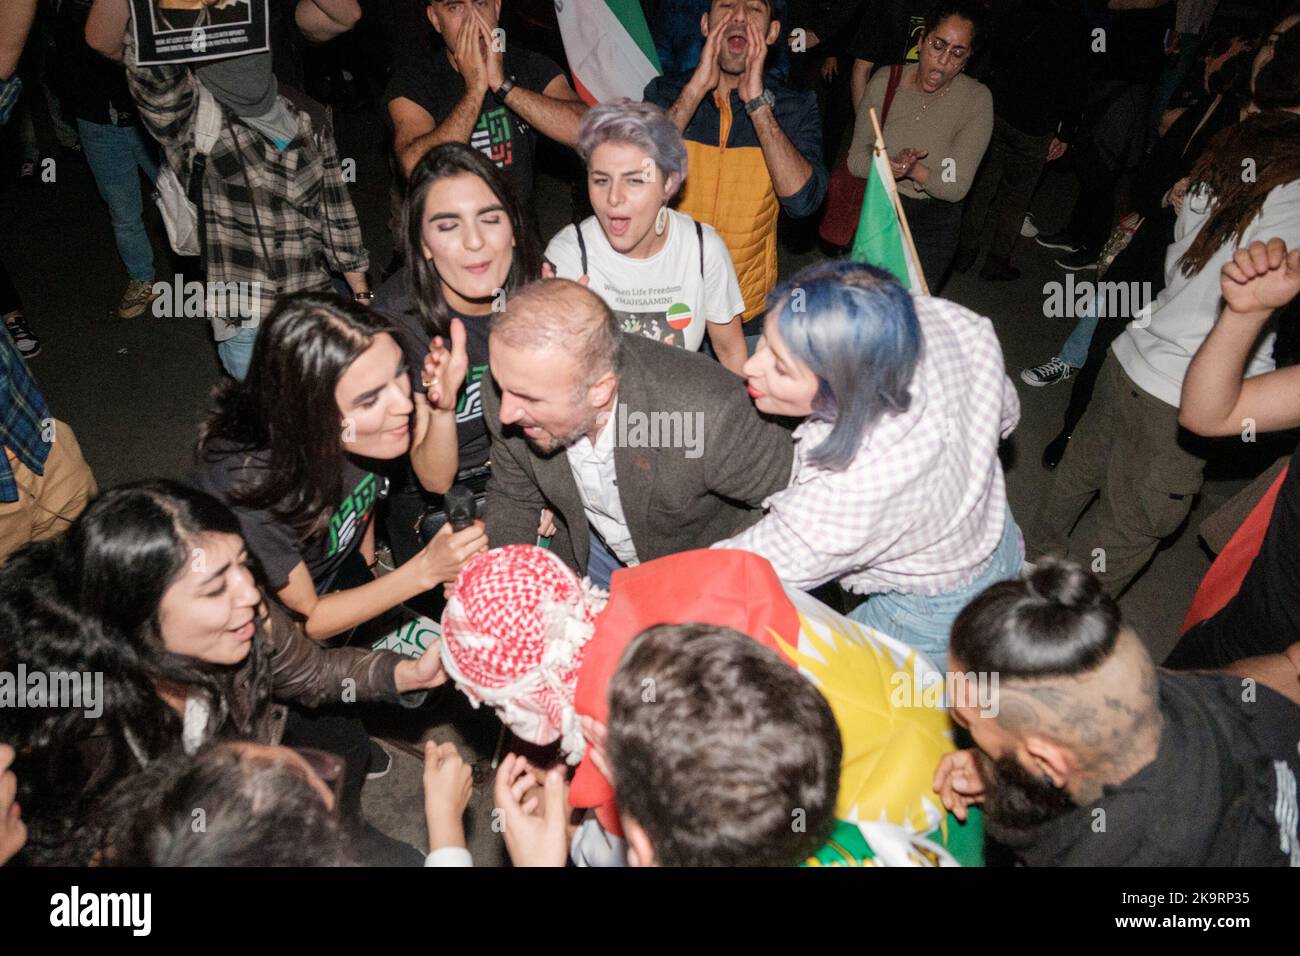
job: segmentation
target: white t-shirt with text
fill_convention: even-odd
[[[589,287],[606,301],[625,330],[694,351],[701,347],[707,322],[725,324],[744,311],[744,303],[729,251],[713,227],[702,224],[703,274],[700,265],[701,237],[691,216],[669,209],[668,240],[660,251],[647,259],[630,258],[613,249],[594,215],[580,223],[587,251]],[[557,277],[578,280],[583,273],[576,225],[568,225],[553,238],[546,249],[546,257],[555,268]]]

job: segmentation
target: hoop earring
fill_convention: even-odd
[[[668,218],[668,208],[665,204],[660,209],[656,217],[654,229],[656,236],[662,236],[667,226]]]

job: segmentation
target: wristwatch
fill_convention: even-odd
[[[764,107],[769,107],[774,108],[776,101],[774,94],[769,90],[765,88],[761,94],[753,99],[743,103],[746,113],[751,115],[758,110]]]
[[[373,292],[369,291],[362,291],[354,293],[354,300],[359,303],[369,304],[373,299]]]
[[[515,76],[511,75],[506,77],[501,85],[492,91],[495,97],[500,101],[504,103],[505,98],[508,94],[516,85],[516,81]]]

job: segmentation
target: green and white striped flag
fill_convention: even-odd
[[[661,69],[648,26],[638,0],[556,0],[555,6],[566,55],[572,74],[575,90],[589,104],[608,102],[624,96],[639,102],[649,81],[660,74]]]
[[[877,126],[877,136],[858,225],[850,253],[852,261],[871,264],[888,271],[915,294],[928,294],[928,287],[907,235],[897,195],[896,184],[885,148]]]

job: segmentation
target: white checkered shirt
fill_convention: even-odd
[[[746,531],[713,546],[750,550],[769,559],[785,584],[806,590],[837,578],[849,591],[938,594],[966,585],[985,569],[1000,541],[1007,512],[1004,476],[997,454],[999,442],[1017,426],[1020,409],[1016,390],[1005,374],[1001,349],[990,320],[944,299],[917,296],[914,301],[922,332],[922,354],[910,388],[911,405],[903,414],[886,414],[866,435],[855,458],[844,471],[831,471],[808,462],[808,456],[831,431],[831,423],[808,420],[795,431],[795,466],[790,486],[764,500],[765,517]]]

